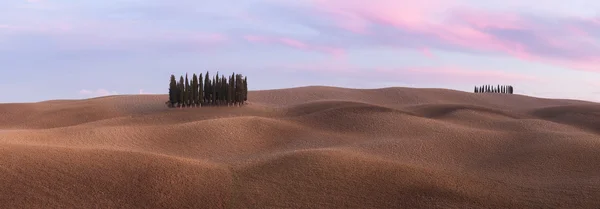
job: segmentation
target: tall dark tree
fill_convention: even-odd
[[[192,82],[191,86],[192,92],[192,106],[197,106],[198,102],[198,78],[196,74],[194,73],[192,77]]]
[[[185,85],[184,90],[184,101],[185,105],[184,105],[185,107],[189,106],[190,94],[189,95],[190,91],[189,93],[190,90],[189,81],[187,73],[186,74],[185,76],[184,87]]]
[[[243,91],[244,93],[243,84],[243,79],[241,74],[236,74],[236,103],[241,106],[243,103]]]
[[[210,104],[210,97],[211,93],[210,88],[210,83],[209,72],[207,71],[206,73],[204,87],[204,92],[205,102],[206,104]]]
[[[232,73],[230,83],[231,93],[231,102],[234,107],[237,103],[236,96],[235,98],[236,92],[236,84],[235,73],[236,72]]]
[[[200,106],[204,105],[204,98],[203,87],[204,89],[203,82],[203,77],[202,73],[200,73],[198,79],[198,105]]]
[[[176,107],[179,107],[180,105],[180,97],[181,91],[180,87],[181,83],[178,81],[177,80],[176,87],[176,96],[175,94],[176,100]]]
[[[233,101],[232,94],[232,90],[231,86],[232,78],[231,76],[228,76],[227,87],[227,104],[228,106],[231,105],[232,101]]]
[[[179,94],[178,107],[183,107],[185,102],[185,96],[184,98],[185,92],[184,80],[183,76],[180,76],[179,85]]]
[[[212,105],[216,105],[217,103],[217,84],[216,86],[217,82],[216,80],[213,76],[212,87],[211,85],[212,97]]]
[[[222,105],[224,102],[225,98],[225,94],[223,94],[223,85],[224,87],[223,78],[222,80],[223,75],[220,76],[222,77],[218,77],[217,80],[219,80],[218,90],[216,90],[220,93],[218,93],[219,97],[219,105]]]
[[[218,71],[215,76],[211,79],[213,79],[213,84],[214,100],[214,105],[218,105],[219,98],[218,91],[218,87],[219,83],[218,78]]]
[[[240,94],[241,96],[241,78],[240,80],[241,75],[240,74],[236,74],[235,77],[235,87],[234,98],[236,106],[241,104]]]
[[[169,107],[174,107],[175,103],[177,103],[177,82],[175,76],[172,74],[170,78],[169,91]]]
[[[244,91],[243,97],[243,101],[246,102],[247,100],[248,93],[247,80],[247,76],[244,76],[243,85],[244,90],[243,93]]]
[[[222,98],[222,105],[227,105],[227,81],[224,75],[221,75],[221,89],[220,87]]]

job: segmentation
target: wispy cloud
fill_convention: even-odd
[[[321,52],[327,53],[333,55],[339,56],[344,54],[343,49],[330,46],[319,45],[315,44],[311,44],[298,40],[292,38],[282,37],[273,37],[253,35],[246,35],[242,37],[247,41],[254,43],[272,44],[276,44],[285,46],[301,50]]]
[[[600,25],[597,18],[578,18],[499,11],[491,11],[480,9],[462,7],[454,1],[439,0],[425,2],[380,0],[373,2],[330,0],[310,0],[312,5],[301,8],[304,13],[296,18],[308,25],[319,28],[322,32],[340,34],[339,30],[355,34],[352,38],[344,38],[344,48],[380,46],[389,46],[419,50],[426,48],[475,54],[486,54],[500,56],[509,56],[528,61],[558,65],[578,70],[599,71],[597,67],[600,63]],[[320,17],[320,21],[335,23],[328,25],[316,22],[315,16]]]

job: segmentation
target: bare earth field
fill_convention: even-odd
[[[242,107],[211,107],[180,109],[170,109],[165,106],[167,95],[146,95],[114,96],[81,100],[60,100],[21,104],[0,104],[0,208],[338,208],[600,208],[600,104],[573,100],[554,100],[504,94],[477,94],[441,89],[390,88],[366,90],[315,86],[287,89],[249,92],[249,105]]]

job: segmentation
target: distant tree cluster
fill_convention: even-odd
[[[474,89],[474,93],[498,93],[513,94],[513,87],[509,85],[496,85],[498,86],[490,85],[485,85],[478,87],[476,86]]]
[[[223,74],[220,78],[218,72],[215,76],[211,78],[208,71],[205,76],[193,74],[190,81],[186,73],[185,78],[181,75],[178,82],[175,76],[171,74],[169,89],[169,100],[165,103],[170,107],[190,107],[213,106],[242,106],[247,100],[247,77],[234,73],[226,78]]]

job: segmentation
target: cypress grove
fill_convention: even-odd
[[[240,74],[233,73],[229,76],[221,75],[217,72],[212,78],[207,70],[206,75],[193,73],[190,80],[187,73],[179,77],[179,81],[178,82],[175,75],[170,75],[169,84],[169,100],[165,103],[169,108],[180,107],[180,108],[189,107],[218,106],[241,106],[245,104],[248,98],[248,92],[247,77]]]

